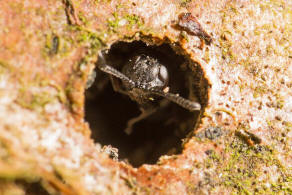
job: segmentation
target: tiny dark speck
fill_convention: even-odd
[[[58,36],[54,36],[52,39],[52,46],[50,52],[51,55],[54,55],[58,53],[59,47],[59,43],[60,41]]]
[[[210,127],[206,129],[205,133],[205,137],[209,139],[213,140],[220,137],[223,133],[222,132],[221,128],[217,127]]]
[[[210,155],[215,151],[212,150],[207,150],[206,149],[205,154],[209,156]]]
[[[218,138],[223,135],[223,133],[220,127],[210,127],[208,128],[204,131],[200,132],[196,134],[196,137],[203,138],[207,138],[211,140],[214,140]]]

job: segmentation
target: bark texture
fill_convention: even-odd
[[[288,0],[259,1],[222,1],[154,0],[136,1],[120,0],[116,1],[98,0],[1,0],[0,5],[0,194],[109,194],[228,194],[232,193],[285,194],[292,193],[292,152],[292,88],[292,2]],[[170,156],[162,156],[157,164],[134,168],[125,162],[112,161],[99,144],[90,139],[90,129],[84,118],[84,92],[88,76],[94,68],[98,51],[108,47],[117,40],[131,41],[142,40],[150,44],[158,44],[162,42],[179,45],[188,57],[201,66],[209,83],[207,104],[201,115],[201,121],[192,134],[185,140],[182,154]],[[181,29],[173,28],[180,14],[191,12],[213,39],[211,45],[203,45],[199,37],[187,33]]]

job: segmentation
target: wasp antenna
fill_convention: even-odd
[[[135,83],[125,75],[116,69],[111,66],[107,65],[105,61],[104,56],[101,52],[99,52],[98,57],[97,67],[102,71],[111,75],[120,79],[128,84],[129,86],[134,87],[135,85]]]
[[[154,89],[150,89],[149,91],[157,95],[164,97],[173,102],[176,103],[182,107],[191,111],[199,110],[201,109],[201,105],[197,102],[191,101],[180,96],[172,93],[167,92],[167,93],[159,91]]]

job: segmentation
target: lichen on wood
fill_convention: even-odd
[[[0,5],[0,171],[0,193],[30,194],[125,194],[133,192],[139,194],[194,194],[198,193],[207,194],[237,193],[248,194],[292,194],[291,148],[292,111],[292,54],[291,1],[278,0],[268,1],[180,1],[130,1],[89,1],[85,0],[41,1],[1,0]],[[129,41],[139,40],[151,45],[166,42],[177,47],[196,65],[200,66],[202,73],[211,86],[206,89],[208,100],[198,124],[184,141],[184,149],[180,155],[162,156],[156,164],[134,168],[122,159],[118,161],[112,160],[99,144],[90,138],[90,126],[84,119],[84,97],[87,79],[95,66],[98,51],[107,49],[117,41]],[[174,27],[180,13],[191,13],[214,40],[211,45],[202,45],[199,38]]]

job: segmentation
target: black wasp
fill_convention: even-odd
[[[152,103],[157,99],[158,95],[159,96],[167,99],[181,106],[182,107],[191,111],[200,110],[202,106],[197,102],[191,101],[186,99],[182,97],[177,94],[170,93],[168,85],[169,75],[167,68],[156,59],[146,54],[139,54],[132,57],[127,62],[123,67],[121,71],[118,70],[106,62],[103,52],[99,52],[98,59],[97,67],[102,71],[108,74],[113,78],[117,78],[122,81],[118,83],[116,79],[111,79],[113,88],[116,91],[129,96],[132,100],[137,102],[140,106],[141,114],[138,116],[129,120],[125,132],[130,135],[134,124],[149,116],[155,112],[160,106],[159,105],[163,104],[163,99],[158,106]]]

